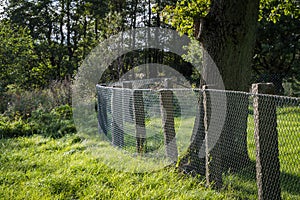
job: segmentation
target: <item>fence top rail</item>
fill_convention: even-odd
[[[201,93],[202,89],[196,88],[162,88],[158,89],[144,88],[136,88],[132,89],[130,88],[126,88],[110,86],[106,86],[97,84],[96,87],[99,88],[108,89],[119,90],[136,91],[150,91],[157,92],[169,90],[176,91],[200,91]]]
[[[258,94],[250,92],[237,91],[229,90],[209,89],[191,88],[162,88],[158,89],[144,88],[136,88],[132,89],[130,88],[126,88],[115,86],[107,86],[99,84],[96,85],[97,88],[108,89],[116,90],[131,91],[136,91],[155,92],[160,92],[168,90],[177,91],[175,92],[186,91],[200,92],[201,93],[205,91],[210,92],[220,93],[229,94],[233,94],[246,95],[250,97],[258,97],[256,96],[263,97],[276,98],[281,99],[285,99],[295,101],[299,101],[300,103],[300,98],[298,97],[293,97],[277,95],[265,94]]]
[[[113,83],[109,83],[110,86],[123,86],[124,82],[126,84],[142,84],[140,83],[146,84],[144,83],[148,84],[161,82],[159,83],[161,83],[172,80],[172,78],[161,77],[159,78],[143,79],[127,80],[120,80],[118,81]],[[106,85],[106,83],[102,83],[104,84],[99,84],[102,85]]]
[[[127,80],[116,82],[117,83],[121,83],[119,84],[123,83],[127,83],[142,82],[146,82],[144,81],[149,82],[161,81],[172,80],[172,78],[168,78],[160,77],[162,78],[158,78],[144,79],[139,79],[131,80]]]

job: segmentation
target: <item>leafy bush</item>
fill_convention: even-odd
[[[5,90],[1,90],[0,107],[1,114],[0,117],[0,138],[8,138],[22,136],[27,136],[35,134],[39,134],[56,138],[61,137],[66,134],[76,132],[73,120],[72,119],[72,109],[69,105],[71,102],[71,85],[69,79],[64,79],[66,80],[52,82],[48,88],[41,90],[36,89],[26,90],[14,84],[6,86]]]
[[[0,115],[0,138],[8,138],[20,136],[28,136],[33,134],[37,131],[36,130],[32,128],[31,124],[27,123],[19,117],[16,117],[16,118],[12,120],[7,117]]]
[[[68,79],[64,79],[66,80],[52,82],[48,88],[43,89],[38,89],[26,90],[14,84],[9,85],[4,89],[6,90],[1,92],[0,103],[0,113],[6,113],[6,115],[13,116],[18,113],[24,117],[28,117],[31,113],[33,111],[38,109],[42,109],[49,112],[53,109],[57,107],[62,105],[71,104],[71,83]]]
[[[57,138],[61,137],[69,133],[75,133],[76,129],[74,123],[72,119],[72,108],[68,105],[64,105],[56,108],[52,109],[50,113],[44,112],[45,111],[39,109],[35,111],[33,111],[31,115],[33,115],[29,118],[29,122],[39,129],[38,132],[43,135],[52,137]]]
[[[55,138],[59,138],[67,134],[75,133],[76,129],[74,123],[72,119],[72,108],[68,105],[64,105],[55,108],[48,112],[40,108],[31,112],[30,117],[24,119],[19,115],[15,115],[13,119],[4,115],[0,115],[0,138],[8,138],[22,136],[27,136],[35,134],[39,134],[45,136]]]

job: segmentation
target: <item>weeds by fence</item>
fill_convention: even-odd
[[[50,110],[62,105],[67,105],[65,104],[71,105],[71,84],[72,84],[70,80],[66,78],[66,79],[59,81],[54,81],[46,88],[42,89],[38,88],[30,90],[26,90],[15,85],[9,85],[7,91],[3,92],[0,92],[0,113],[13,114],[17,113],[25,116],[35,110],[39,109],[43,109],[49,112]]]
[[[71,104],[71,81],[67,78],[61,81],[56,81],[51,83],[48,88],[27,90],[21,88],[15,85],[9,85],[7,91],[0,93],[0,138],[8,138],[22,136],[28,136],[36,134],[39,134],[56,138],[64,136],[66,134],[75,133],[76,130],[72,116],[72,109],[69,105]]]
[[[300,172],[299,168],[300,164],[299,156],[300,148],[300,99],[265,94],[230,91],[221,91],[210,89],[201,90],[197,89],[175,88],[150,87],[145,89],[132,89],[132,85],[127,84],[126,88],[101,86],[97,84],[98,102],[98,114],[100,129],[114,145],[136,155],[149,156],[154,156],[158,159],[163,158],[169,158],[172,162],[182,158],[197,134],[201,134],[198,141],[198,159],[205,159],[206,154],[206,171],[208,182],[212,181],[216,184],[222,183],[222,175],[230,170],[249,174],[249,166],[256,162],[257,179],[259,198],[280,198],[280,191],[292,190],[292,195],[300,195]],[[205,117],[199,121],[199,116]],[[213,141],[208,145],[207,140]],[[200,109],[203,104],[205,109]],[[193,167],[205,167],[205,165]],[[236,163],[230,161],[234,159]],[[224,96],[226,101],[224,105]]]

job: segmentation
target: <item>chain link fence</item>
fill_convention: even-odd
[[[205,176],[208,184],[219,188],[229,184],[228,176],[233,172],[239,177],[239,182],[250,182],[255,189],[250,192],[244,188],[246,194],[263,199],[296,198],[300,197],[300,98],[295,98],[271,95],[274,91],[273,85],[263,84],[254,85],[251,93],[232,91],[213,90],[208,87],[201,89],[188,89],[169,80],[151,80],[142,86],[138,81],[118,83],[111,86],[97,85],[98,103],[98,113],[99,129],[113,145],[135,156],[150,157],[158,159],[167,159],[172,163],[177,162],[177,165],[188,172],[195,170]]]

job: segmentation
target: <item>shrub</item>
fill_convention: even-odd
[[[40,108],[36,110],[32,111],[30,117],[23,119],[21,115],[17,115],[17,111],[13,119],[9,117],[0,114],[0,138],[7,138],[23,136],[27,136],[35,134],[39,134],[48,137],[59,138],[67,134],[71,134],[77,132],[72,118],[72,108],[68,105],[64,105],[55,108],[48,112]]]
[[[48,88],[42,89],[38,89],[26,90],[14,84],[8,85],[4,91],[0,91],[1,95],[0,102],[1,107],[0,108],[1,113],[5,113],[8,116],[13,117],[18,112],[22,117],[26,117],[30,116],[32,111],[39,109],[43,109],[45,111],[49,112],[53,109],[57,107],[62,105],[71,104],[71,82],[67,79],[60,81],[54,81],[50,84]]]
[[[5,116],[1,115],[0,116],[0,138],[8,138],[22,136],[29,136],[33,134],[37,133],[35,129],[32,128],[31,124],[30,124],[25,121],[20,117],[14,117],[16,118],[12,120]]]
[[[33,126],[39,129],[38,132],[39,134],[56,138],[58,138],[70,133],[75,133],[76,129],[72,117],[72,110],[70,106],[68,105],[64,105],[55,108],[50,111],[52,112],[46,112],[41,109],[35,110],[37,111],[33,111],[31,116],[29,119],[29,123],[34,125]]]

